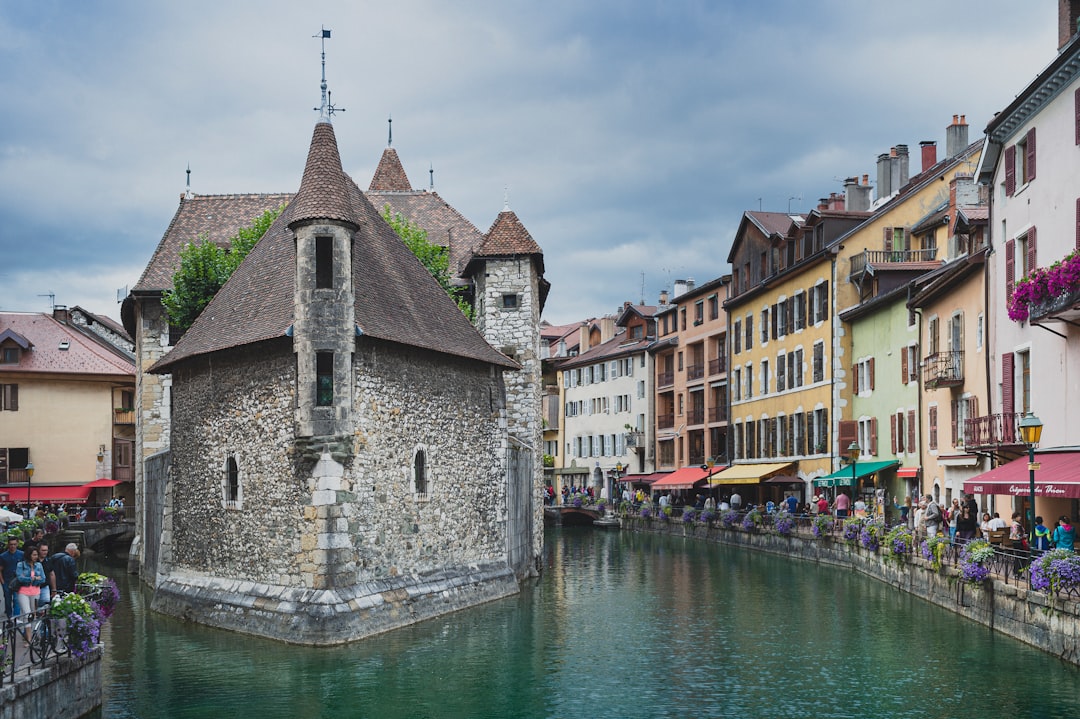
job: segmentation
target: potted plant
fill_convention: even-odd
[[[961,550],[959,566],[962,580],[973,586],[979,586],[988,579],[990,572],[989,567],[985,564],[994,556],[994,547],[985,539],[976,539],[965,544]]]

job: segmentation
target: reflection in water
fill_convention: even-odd
[[[549,531],[545,575],[520,595],[344,647],[317,649],[291,646],[196,626],[150,613],[137,582],[122,585],[124,602],[105,634],[106,717],[203,717],[208,716],[301,717],[468,717],[903,716],[1067,716],[1080,712],[1079,670],[878,582],[845,571],[676,538],[570,529]],[[119,567],[105,571],[126,582]]]

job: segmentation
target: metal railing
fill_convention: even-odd
[[[662,372],[657,375],[657,386],[660,388],[671,386],[674,384],[674,372]]]
[[[935,261],[937,252],[937,247],[924,249],[906,250],[865,250],[860,254],[852,256],[849,277],[854,277],[862,273],[868,265],[876,265]]]
[[[964,368],[963,364],[964,354],[963,350],[955,350],[931,354],[924,359],[924,385],[929,389],[945,386],[950,386],[962,383],[964,379]]]
[[[709,360],[709,375],[723,374],[726,370],[726,357],[719,357],[714,359]]]
[[[986,448],[1007,445],[1017,445],[1022,444],[1019,429],[1019,423],[1023,415],[1019,413],[1001,413],[966,419],[964,425],[964,446],[971,448]]]
[[[687,379],[690,380],[699,379],[705,376],[705,367],[704,363],[695,363],[687,366]]]

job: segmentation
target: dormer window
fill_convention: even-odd
[[[18,364],[21,357],[21,348],[17,347],[5,347],[0,350],[0,364]]]

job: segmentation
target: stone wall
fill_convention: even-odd
[[[79,658],[65,657],[33,672],[19,671],[13,683],[6,676],[0,690],[0,719],[75,719],[91,712],[102,705],[102,680],[101,675],[102,649],[100,645],[86,657]]]
[[[1080,665],[1080,602],[1052,597],[1017,584],[995,579],[977,588],[960,581],[955,568],[947,566],[937,573],[920,557],[914,557],[899,565],[885,561],[883,555],[849,545],[839,538],[814,539],[805,535],[781,536],[765,532],[752,532],[699,525],[686,526],[680,521],[663,522],[632,517],[622,519],[624,528],[634,531],[671,534],[696,538],[823,564],[829,564],[852,569],[933,603],[1074,664]]]
[[[506,421],[500,370],[487,365],[359,337],[353,359],[352,446],[338,457],[327,450],[312,458],[309,443],[294,436],[295,357],[286,338],[185,363],[174,371],[175,408],[172,456],[155,609],[210,624],[301,643],[344,642],[517,591],[517,581],[507,565]],[[224,500],[227,457],[237,459],[241,494],[235,503]],[[413,472],[417,451],[426,454],[427,492],[418,493]]]

